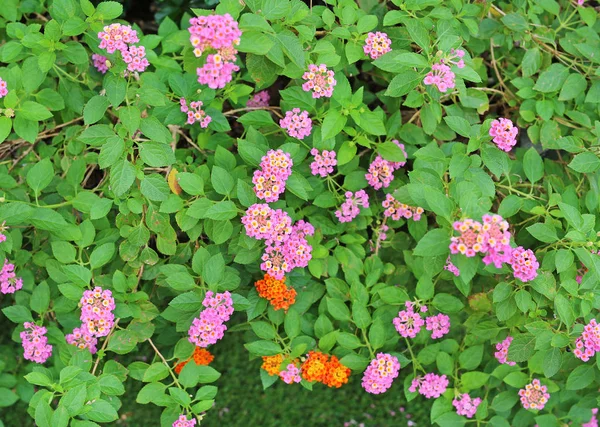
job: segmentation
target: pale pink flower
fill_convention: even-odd
[[[472,398],[466,393],[465,393],[454,399],[452,403],[456,410],[457,414],[465,416],[468,418],[472,418],[475,414],[479,405],[483,400],[480,398]]]
[[[522,405],[525,409],[535,409],[539,410],[543,409],[545,405],[550,397],[550,395],[547,391],[547,387],[541,384],[538,379],[534,379],[531,383],[526,385],[524,389],[519,390],[519,394]]]
[[[435,85],[440,92],[445,93],[449,89],[453,89],[455,86],[455,74],[451,70],[449,66],[443,63],[437,63],[432,65],[432,71],[427,74],[424,80],[424,85]]]
[[[490,130],[489,131],[489,135],[493,138],[493,142],[503,151],[508,152],[517,144],[517,140],[518,128],[515,127],[510,119],[500,118],[492,121]]]
[[[312,120],[310,119],[306,110],[302,111],[298,108],[293,108],[293,111],[287,111],[284,118],[280,120],[280,126],[287,131],[288,135],[301,140],[310,135],[312,128]]]
[[[369,56],[374,60],[387,53],[391,51],[391,41],[386,33],[380,32],[369,32],[367,38],[363,47],[364,53]]]
[[[322,64],[318,66],[314,64],[310,64],[307,72],[304,73],[302,77],[306,82],[302,85],[303,91],[312,91],[312,98],[330,97],[332,96],[333,90],[337,82],[334,77],[334,72],[327,69],[326,65]]]

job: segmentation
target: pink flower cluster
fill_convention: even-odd
[[[449,63],[457,66],[457,68],[461,69],[465,67],[465,64],[463,59],[465,55],[465,51],[461,49],[456,49],[452,48],[449,55],[444,59],[443,58],[442,62],[447,63]]]
[[[107,336],[114,324],[114,315],[112,311],[115,309],[115,303],[111,290],[104,290],[100,287],[96,287],[92,290],[85,290],[79,304],[82,306],[80,319],[82,323],[81,329],[86,329],[90,336],[99,337]]]
[[[105,56],[97,54],[92,54],[92,57],[93,65],[100,73],[105,74],[108,70],[107,59]]]
[[[292,231],[292,221],[287,213],[280,209],[272,209],[266,204],[254,204],[247,209],[246,213],[241,219],[242,224],[245,226],[246,234],[251,237],[261,240],[265,240],[267,244],[276,243],[280,243],[287,240]]]
[[[132,72],[136,71],[143,72],[149,66],[149,62],[146,58],[146,52],[144,46],[135,47],[137,46],[130,46],[127,51],[122,51],[122,55],[124,62],[128,64],[128,70]]]
[[[323,150],[320,154],[318,149],[312,148],[310,152],[314,157],[314,161],[310,165],[312,175],[320,175],[321,177],[325,177],[333,172],[333,168],[337,165],[336,152],[332,150]]]
[[[419,313],[414,312],[415,304],[412,302],[406,300],[405,305],[406,309],[399,312],[397,317],[393,319],[393,324],[400,335],[406,338],[415,338],[420,331],[425,322]],[[427,311],[427,306],[422,306],[420,311]]]
[[[451,237],[451,243],[449,247],[452,254],[457,254],[459,253],[471,257],[475,256],[477,252],[483,252],[482,224],[469,218],[468,218],[463,221],[456,221],[453,225],[454,230],[459,232],[461,235]]]
[[[391,41],[387,34],[382,32],[369,32],[367,38],[363,47],[364,53],[369,56],[374,60],[387,53],[391,51]]]
[[[269,93],[265,90],[257,93],[251,98],[248,100],[246,106],[252,108],[257,108],[268,107],[269,105],[270,97]]]
[[[600,326],[595,319],[591,319],[589,323],[584,328],[581,337],[577,338],[575,345],[576,345],[574,352],[575,356],[585,362],[586,362],[598,352],[600,352]]]
[[[475,414],[477,410],[477,407],[481,404],[482,400],[481,398],[471,398],[469,394],[465,393],[454,399],[452,403],[456,410],[457,414],[465,416],[468,418],[472,418]]]
[[[14,264],[9,263],[7,259],[5,259],[2,269],[0,271],[0,293],[5,294],[10,294],[14,293],[18,290],[22,289],[23,283],[22,279],[20,277],[16,277]]]
[[[203,103],[200,101],[192,101],[188,108],[187,102],[185,98],[180,98],[180,108],[181,112],[187,113],[187,124],[193,124],[199,121],[201,128],[206,128],[213,119],[202,109]]]
[[[578,5],[580,6],[584,5],[585,1],[586,0],[577,0]]]
[[[242,33],[239,29],[238,23],[229,14],[201,16],[189,19],[191,26],[187,29],[190,33],[190,41],[194,49],[195,56],[200,57],[208,48],[217,52],[213,54],[209,54],[203,67],[197,68],[198,82],[202,84],[206,84],[213,89],[222,88],[232,80],[233,73],[239,71],[239,67],[235,65],[237,50],[233,47],[239,44]]]
[[[280,126],[287,131],[288,135],[301,140],[310,135],[312,128],[312,121],[309,117],[307,110],[301,111],[300,108],[293,108],[293,111],[287,111],[285,117],[280,120]]]
[[[79,328],[75,328],[71,334],[67,334],[65,338],[66,338],[67,343],[74,345],[81,349],[88,348],[91,354],[95,354],[97,350],[96,346],[98,341],[96,337],[90,334],[86,328],[82,325],[83,326]]]
[[[448,256],[444,269],[450,272],[456,276],[457,278],[460,274],[460,271],[457,266],[454,265],[451,260],[450,256]]]
[[[426,329],[433,332],[431,338],[434,339],[440,338],[449,333],[450,325],[450,318],[446,315],[440,313],[434,316],[430,316],[426,318]]]
[[[1,77],[0,80],[0,98],[1,98],[5,97],[8,93],[7,84]]]
[[[6,241],[7,239],[6,235],[4,234],[8,228],[9,227],[5,226],[5,221],[3,221],[0,225],[0,243],[2,243]],[[0,80],[1,82],[1,78]]]
[[[304,73],[302,77],[306,81],[302,86],[303,91],[312,91],[312,98],[330,97],[332,96],[333,90],[337,82],[334,78],[334,73],[332,70],[328,70],[325,64],[322,64],[318,66],[314,64],[310,64],[307,72]]]
[[[368,393],[375,394],[385,393],[392,385],[394,379],[397,378],[401,365],[396,357],[385,353],[378,353],[375,359],[372,360],[364,373],[362,380],[362,386]]]
[[[550,395],[547,391],[547,387],[542,385],[538,379],[533,379],[532,383],[526,385],[524,389],[519,390],[519,394],[522,405],[525,409],[533,409],[542,410],[550,397]]]
[[[493,142],[503,151],[508,152],[516,145],[517,141],[518,128],[514,127],[513,123],[510,119],[500,118],[492,121],[490,130],[489,131],[489,135],[493,138]]]
[[[439,398],[446,390],[449,382],[445,375],[440,376],[432,373],[428,373],[424,376],[417,376],[412,382],[409,391],[413,393],[417,391],[422,395],[429,399],[432,398]]]
[[[42,364],[52,355],[52,346],[47,343],[48,341],[45,335],[47,331],[45,327],[36,325],[32,322],[25,322],[24,324],[25,330],[19,334],[22,341],[22,345],[24,349],[24,358],[31,361]]]
[[[300,370],[295,364],[291,363],[287,365],[287,369],[280,372],[279,375],[285,383],[290,384],[295,383],[299,383],[303,380],[300,375]]]
[[[205,308],[200,314],[198,318],[194,318],[188,332],[188,340],[197,346],[205,348],[217,342],[222,339],[227,328],[224,323],[228,321],[234,310],[231,295],[228,291],[216,294],[208,290],[202,303]]]
[[[435,85],[440,92],[444,93],[448,91],[448,89],[453,89],[455,86],[455,74],[451,71],[450,67],[442,62],[431,65],[433,70],[429,72],[424,79],[424,85]]]
[[[383,187],[387,188],[394,178],[393,172],[404,166],[407,161],[399,162],[392,162],[384,159],[379,155],[371,162],[368,172],[365,176],[369,184],[376,190],[377,190]],[[406,159],[408,157],[403,144],[397,140],[392,140],[402,151]]]
[[[196,425],[197,420],[194,418],[188,420],[186,415],[180,415],[178,419],[172,424],[172,427],[195,427]]]
[[[402,218],[408,219],[412,219],[415,221],[419,221],[424,211],[422,207],[414,207],[401,203],[394,198],[391,194],[387,194],[385,199],[382,203],[382,207],[385,207],[384,214],[385,217],[390,217],[394,220],[398,221]]]
[[[335,213],[335,214],[339,221],[343,223],[352,221],[360,212],[359,205],[365,208],[369,208],[369,201],[368,196],[364,190],[360,190],[354,193],[347,191],[345,194],[346,200]]]
[[[128,51],[128,45],[130,44],[139,42],[137,32],[127,25],[123,25],[118,23],[112,24],[104,27],[103,31],[98,33],[98,38],[101,40],[99,48],[105,50],[110,54],[111,54],[118,50],[123,54]]]
[[[509,262],[512,268],[514,276],[524,282],[530,281],[536,278],[538,274],[537,272],[539,265],[534,253],[529,249],[526,250],[520,246],[513,249],[510,253],[510,260]]]
[[[509,336],[501,342],[496,344],[496,351],[494,355],[500,364],[506,364],[510,366],[516,365],[516,363],[512,361],[507,361],[508,351],[510,345],[513,340],[513,336]]]
[[[486,214],[483,218],[482,234],[481,235],[482,251],[486,253],[482,260],[486,265],[493,263],[496,268],[501,268],[503,263],[510,261],[510,256],[511,252],[510,241],[511,235],[509,231],[509,224],[501,216],[496,214],[492,215]]]
[[[279,195],[285,191],[286,182],[292,172],[293,163],[290,155],[279,149],[268,151],[266,155],[262,157],[259,169],[254,172],[252,181],[254,185],[254,190],[258,198],[270,203],[279,200]]]
[[[597,416],[598,412],[598,408],[593,408],[592,411],[592,417],[589,422],[584,423],[583,422],[582,427],[598,427],[598,421]]]

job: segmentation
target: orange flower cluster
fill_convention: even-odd
[[[177,363],[174,368],[175,372],[179,375],[181,371],[188,362],[193,359],[196,365],[208,365],[214,360],[214,356],[207,350],[200,347],[196,347],[192,356],[186,360],[182,362]]]
[[[286,278],[279,280],[265,273],[264,279],[255,282],[255,286],[260,296],[267,299],[271,304],[275,310],[285,309],[286,313],[289,308],[295,301],[296,293],[295,289],[286,286],[285,282]]]
[[[284,357],[280,354],[272,356],[262,356],[263,362],[261,368],[267,372],[271,376],[278,375],[280,371],[280,367]]]
[[[310,351],[308,357],[301,367],[302,373],[302,377],[306,380],[311,382],[315,381],[320,382],[330,387],[334,387],[338,388],[347,383],[350,373],[350,369],[341,364],[336,356],[329,356],[320,352]]]

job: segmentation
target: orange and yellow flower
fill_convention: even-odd
[[[302,365],[301,369],[302,371],[302,378],[310,382],[316,381],[317,382],[322,382],[325,377],[327,373],[327,368],[328,356],[320,352],[310,351],[307,358]]]
[[[330,360],[326,363],[326,373],[323,379],[323,383],[329,387],[333,387],[338,388],[347,383],[349,376],[351,372],[350,369],[340,363],[340,362],[336,356],[331,356]]]
[[[208,365],[214,360],[214,356],[209,351],[205,349],[200,347],[196,347],[192,356],[186,360],[178,362],[175,366],[174,369],[177,374],[180,374],[181,370],[184,368],[187,363],[193,359],[196,365]]]
[[[283,361],[283,356],[280,354],[272,356],[262,356],[263,362],[261,368],[267,372],[271,376],[278,375],[280,371],[280,367]]]
[[[260,296],[267,299],[271,304],[275,310],[285,309],[286,313],[290,306],[295,302],[296,293],[295,288],[287,287],[285,282],[286,278],[279,280],[265,273],[264,279],[255,282],[255,286]]]

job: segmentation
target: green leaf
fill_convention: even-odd
[[[259,356],[270,356],[275,355],[283,353],[282,352],[281,348],[276,344],[270,341],[262,340],[258,340],[260,341],[255,341],[250,343],[244,344],[244,347],[250,352]]]
[[[526,19],[521,14],[515,13],[508,13],[502,17],[502,21],[506,27],[513,31],[518,32],[522,32],[528,29],[528,23]]]
[[[334,319],[342,321],[346,321],[350,320],[350,311],[348,307],[344,302],[340,300],[335,298],[331,298],[327,297],[326,299],[328,311]]]
[[[36,102],[32,101],[25,101],[21,106],[18,111],[19,116],[27,120],[36,121],[44,120],[52,117],[52,113],[44,106]]]
[[[574,99],[583,93],[587,87],[587,81],[583,75],[574,73],[569,75],[564,84],[560,92],[558,99],[561,101],[565,101],[569,100]]]
[[[116,197],[122,196],[131,186],[135,180],[136,174],[134,166],[128,160],[120,160],[111,168],[110,179],[110,186]]]
[[[372,15],[365,15],[358,20],[357,26],[357,30],[361,33],[366,33],[376,28],[378,24],[378,20],[376,16]]]
[[[238,212],[236,205],[231,201],[223,201],[215,204],[211,206],[206,210],[205,217],[216,220],[227,220],[235,218],[237,216]]]
[[[407,160],[404,152],[398,145],[391,141],[389,141],[377,145],[377,152],[386,160],[394,162],[404,162]]]
[[[542,160],[540,156],[535,148],[531,147],[525,154],[523,160],[523,166],[525,174],[530,182],[534,183],[538,181],[543,177],[544,171],[544,165]]]
[[[217,166],[213,166],[211,177],[211,182],[213,187],[217,193],[224,195],[229,195],[233,189],[234,185],[234,180],[232,176],[228,171],[221,167]],[[219,219],[218,217],[213,219]],[[228,218],[222,218],[225,219],[230,219]]]
[[[26,179],[28,186],[33,190],[35,195],[38,196],[41,194],[42,190],[46,188],[51,182],[54,177],[54,169],[50,158],[45,158],[37,163],[28,171]]]
[[[537,223],[526,228],[527,230],[533,237],[542,242],[548,243],[552,243],[558,240],[558,237],[555,230],[547,224],[541,223]]]
[[[101,20],[108,21],[118,18],[123,12],[123,6],[119,3],[115,1],[104,1],[98,4],[95,16],[96,17]]]
[[[566,297],[561,294],[556,295],[554,302],[556,310],[558,314],[561,321],[568,327],[572,325],[576,317],[572,306],[570,301]]]
[[[471,127],[468,121],[462,117],[454,116],[447,116],[443,119],[449,127],[454,131],[460,135],[467,138],[471,137]]]
[[[600,168],[600,159],[594,154],[590,152],[582,152],[584,153],[577,154],[570,163],[569,167],[574,170],[581,173],[590,173],[594,172]]]
[[[43,313],[48,309],[50,301],[50,290],[48,284],[44,281],[37,285],[34,290],[30,302],[30,306],[32,310],[39,314]]]
[[[543,362],[543,370],[544,374],[548,379],[555,375],[559,371],[562,361],[562,351],[558,348],[552,348],[546,351]]]
[[[516,362],[524,362],[530,359],[534,352],[536,337],[533,335],[528,334],[524,334],[516,337],[511,343],[508,352],[508,360]]]
[[[579,365],[570,373],[566,383],[566,390],[580,390],[585,388],[594,382],[595,376],[595,369],[593,365]]]
[[[562,88],[569,75],[569,69],[563,65],[558,63],[552,63],[545,71],[541,73],[533,89],[539,92],[546,93],[556,92]]]
[[[12,120],[7,117],[3,116],[1,117],[0,118],[0,143],[2,143],[9,135],[11,131],[12,127]]]
[[[85,106],[83,111],[84,119],[84,124],[93,124],[97,122],[103,118],[106,111],[110,103],[109,99],[104,96],[95,95],[97,96],[92,97]]]
[[[2,311],[6,317],[14,323],[32,322],[33,320],[31,313],[27,307],[20,305],[13,305],[2,309]]]
[[[102,399],[99,399],[94,401],[91,405],[91,410],[86,413],[86,415],[90,420],[98,422],[105,423],[114,421],[118,419],[118,413],[111,404],[106,401]]]
[[[386,96],[395,97],[399,97],[405,95],[413,89],[419,84],[423,77],[415,71],[411,70],[406,70],[401,72],[393,78],[389,85],[385,93]]]
[[[432,302],[435,307],[440,311],[444,313],[454,313],[458,312],[463,309],[464,305],[461,300],[449,294],[444,293],[436,294]]]
[[[114,255],[116,250],[115,244],[110,242],[96,247],[90,256],[90,265],[91,269],[96,269],[108,264]]]
[[[148,175],[141,181],[140,189],[142,193],[148,200],[161,202],[162,201],[167,200],[170,193],[170,189],[166,180],[163,176],[156,174]]]
[[[460,380],[461,380],[461,385],[470,390],[473,390],[481,387],[486,384],[489,377],[489,374],[483,372],[474,371],[470,372],[467,372],[462,375]]]
[[[344,127],[347,121],[347,116],[342,115],[340,111],[336,110],[329,110],[323,122],[322,129],[322,136],[323,140],[329,139],[334,137],[340,133]]]
[[[414,255],[427,257],[445,255],[449,253],[450,238],[447,232],[441,229],[433,229],[428,232],[418,243],[414,251]]]

